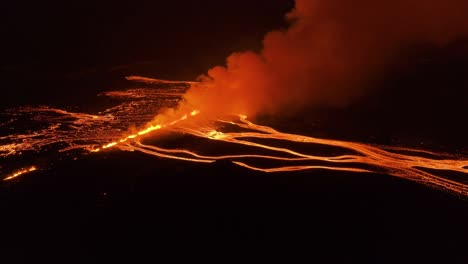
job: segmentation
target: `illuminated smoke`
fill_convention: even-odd
[[[377,80],[400,51],[418,44],[429,44],[442,46],[468,33],[468,0],[384,0],[380,1],[368,0],[343,1],[337,0],[296,0],[295,8],[286,16],[290,24],[289,28],[270,32],[264,38],[262,50],[258,53],[250,51],[235,53],[227,58],[227,65],[215,67],[209,70],[207,74],[200,77],[201,84],[194,84],[185,96],[185,102],[180,107],[187,111],[186,107],[200,109],[202,113],[242,113],[251,117],[261,113],[277,113],[286,109],[299,110],[303,107],[316,105],[337,106],[345,106],[366,92],[375,80]]]

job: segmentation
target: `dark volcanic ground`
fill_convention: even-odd
[[[466,252],[466,238],[468,234],[468,203],[464,199],[408,181],[384,175],[357,174],[316,170],[307,172],[266,174],[248,171],[225,162],[203,165],[154,158],[136,153],[114,151],[85,157],[76,161],[58,161],[52,170],[35,172],[1,186],[0,196],[1,258],[7,263],[135,263],[162,262],[167,257],[173,260],[205,261],[213,260],[219,263],[256,260],[262,262],[284,258],[284,262],[295,263],[299,258],[308,262],[329,263],[466,263],[468,256]]]

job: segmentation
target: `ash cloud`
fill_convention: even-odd
[[[442,46],[460,37],[468,35],[468,0],[356,0],[352,1],[338,0],[296,0],[294,9],[285,16],[291,25],[286,29],[273,31],[264,36],[263,49],[258,53],[250,51],[235,53],[227,58],[227,65],[211,68],[206,75],[200,76],[201,84],[194,85],[186,94],[184,102],[180,107],[196,108],[207,114],[229,114],[240,113],[254,116],[260,113],[276,114],[287,109],[299,110],[304,107],[316,106],[345,106],[365,94],[374,80],[378,79],[396,56],[405,48],[418,43],[428,43]]]

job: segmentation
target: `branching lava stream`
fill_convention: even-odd
[[[10,114],[0,126],[4,128],[11,127],[12,133],[0,134],[0,156],[5,164],[14,161],[14,165],[23,155],[57,153],[74,158],[84,154],[106,151],[110,149],[119,149],[125,151],[137,151],[162,158],[203,163],[212,163],[218,160],[229,160],[238,166],[266,173],[287,172],[318,169],[362,173],[383,173],[411,180],[465,196],[468,195],[468,186],[465,179],[468,173],[468,158],[452,154],[446,154],[400,147],[380,146],[336,140],[311,137],[280,132],[270,127],[255,124],[242,115],[216,120],[205,120],[197,118],[200,113],[196,108],[186,112],[172,122],[157,124],[149,123],[157,109],[163,107],[172,107],[186,87],[184,82],[173,82],[133,76],[131,80],[164,87],[155,87],[105,93],[106,96],[120,97],[121,104],[94,115],[70,112],[47,107],[14,109],[4,115]],[[190,137],[194,142],[199,141],[194,149],[160,144],[160,132],[178,137]],[[43,169],[29,164],[24,164],[25,169],[10,168],[6,166],[0,167],[4,181],[11,180],[29,172]],[[31,127],[21,131],[15,128],[24,125],[21,120],[27,115]],[[131,124],[143,128],[121,136]],[[157,105],[157,108],[148,109],[148,105]],[[459,178],[450,177],[455,173]]]

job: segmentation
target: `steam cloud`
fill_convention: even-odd
[[[200,77],[201,84],[192,86],[185,96],[181,108],[189,107],[199,109],[202,113],[225,114],[241,113],[252,116],[262,113],[274,114],[285,109],[297,109],[311,105],[330,105],[335,106],[346,105],[366,92],[367,84],[380,75],[391,60],[404,48],[419,43],[427,43],[442,45],[468,34],[468,0],[356,0],[352,1],[338,0],[296,0],[294,9],[285,16],[290,24],[289,28],[270,32],[264,38],[262,50],[258,53],[248,51],[233,54],[227,58],[226,67],[218,66],[210,69],[207,74]]]

